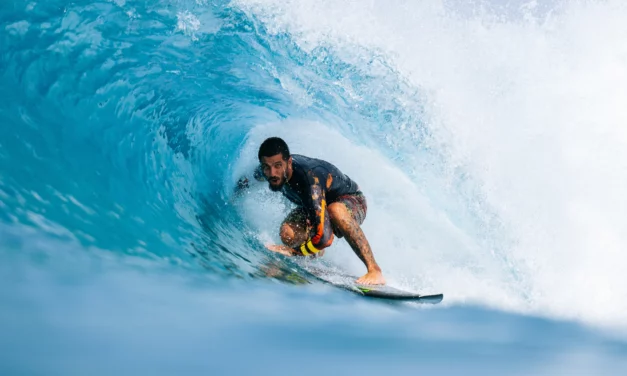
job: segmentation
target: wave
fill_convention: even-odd
[[[627,178],[623,155],[626,76],[622,38],[627,11],[620,1],[502,8],[445,2],[418,4],[403,2],[394,7],[376,3],[309,1],[160,1],[148,3],[118,0],[90,2],[7,2],[1,9],[2,64],[0,158],[0,212],[3,258],[17,264],[29,261],[13,258],[16,252],[40,252],[34,234],[64,241],[94,255],[112,254],[154,259],[228,280],[265,277],[263,241],[278,240],[276,230],[287,204],[259,186],[238,202],[231,199],[234,182],[254,166],[256,148],[266,135],[281,135],[296,152],[328,159],[357,180],[368,197],[370,210],[364,228],[391,283],[411,288],[444,291],[447,304],[478,304],[502,310],[537,314],[598,324],[624,325],[625,296],[624,255],[627,204],[621,190]],[[364,269],[345,243],[339,242],[325,259],[356,273]]]
[[[375,128],[361,127],[359,131],[378,141],[376,149],[398,157],[395,163],[415,185],[393,194],[407,201],[426,200],[435,210],[390,208],[386,214],[410,225],[395,234],[401,245],[381,239],[378,246],[396,252],[384,262],[410,275],[424,275],[446,289],[458,301],[478,301],[496,307],[588,321],[622,323],[625,279],[621,271],[626,259],[620,251],[625,243],[625,202],[620,191],[627,177],[623,155],[625,109],[618,104],[625,98],[625,75],[621,40],[627,8],[621,2],[511,3],[501,7],[489,2],[431,2],[427,4],[400,3],[393,7],[376,3],[242,1],[235,2],[250,16],[261,20],[274,35],[289,35],[300,48],[314,55],[321,49],[332,50],[341,60],[364,69],[366,60],[383,58],[399,89],[383,93],[388,100],[376,101],[379,114],[391,107],[406,117],[376,118]],[[399,224],[383,220],[377,224],[389,238]],[[381,93],[372,86],[367,93]]]

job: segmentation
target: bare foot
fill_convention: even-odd
[[[357,279],[356,283],[358,284],[367,285],[384,285],[386,282],[380,270],[372,270],[374,271],[370,271],[366,274],[358,279]]]

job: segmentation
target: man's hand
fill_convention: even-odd
[[[274,252],[282,254],[286,256],[297,256],[306,257],[303,255],[299,252],[287,246],[283,245],[266,244],[265,247]],[[317,253],[313,255],[307,256],[310,257],[315,258],[322,257],[325,252],[324,248]]]
[[[282,245],[266,244],[265,246],[271,251],[282,254],[286,256],[293,256],[296,254],[294,250],[288,246]]]
[[[356,283],[358,284],[365,285],[384,285],[386,282],[384,278],[380,269],[373,269],[363,276],[358,279],[357,279]]]

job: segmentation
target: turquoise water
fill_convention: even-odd
[[[489,375],[622,374],[627,370],[625,246],[627,225],[625,134],[627,70],[624,62],[627,9],[622,3],[433,2],[424,6],[412,2],[242,1],[8,1],[0,4],[0,277],[0,373],[4,375],[163,374],[364,374],[428,372]],[[363,227],[389,283],[409,290],[446,295],[441,305],[430,306],[369,300],[301,277],[304,268],[324,267],[358,275],[366,271],[344,241],[335,242],[322,260],[296,263],[265,252],[263,243],[278,241],[277,228],[290,206],[260,183],[240,198],[231,195],[235,181],[255,166],[256,147],[267,136],[286,138],[293,152],[329,159],[357,181],[369,199],[369,213]]]

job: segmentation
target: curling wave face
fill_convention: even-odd
[[[243,341],[255,349],[271,332],[278,333],[276,352],[294,348],[290,328],[319,345],[311,353],[333,357],[328,345],[340,340],[349,359],[365,329],[395,352],[385,353],[399,371],[415,370],[415,359],[428,360],[431,371],[445,366],[422,350],[439,342],[466,370],[487,371],[456,345],[471,343],[480,351],[508,342],[494,368],[495,375],[507,369],[520,349],[536,342],[522,333],[542,333],[548,326],[553,343],[535,348],[559,359],[517,364],[536,374],[576,368],[612,372],[623,366],[624,343],[561,321],[571,319],[613,329],[624,328],[627,297],[624,254],[627,204],[622,193],[627,177],[623,153],[627,70],[623,63],[627,8],[619,2],[498,8],[452,1],[396,4],[254,0],[218,1],[192,0],[143,2],[130,0],[25,2],[9,0],[0,6],[0,274],[6,277],[0,289],[5,331],[21,339],[12,346],[0,339],[0,348],[10,348],[0,368],[13,373],[54,369],[81,373],[102,362],[90,357],[115,343],[151,347],[154,354],[170,354],[169,341],[193,356],[176,356],[175,370],[193,363],[205,335],[221,333],[210,345],[223,360],[212,363],[231,371],[228,354]],[[445,293],[441,319],[431,310],[398,311],[374,302],[364,302],[318,285],[296,289],[264,282],[277,275],[295,275],[308,264],[283,264],[263,250],[263,242],[278,241],[277,228],[290,206],[260,183],[239,199],[231,196],[235,181],[255,167],[257,147],[265,137],[281,135],[295,152],[326,159],[356,180],[368,198],[369,210],[364,228],[389,283],[414,290]],[[342,240],[326,253],[324,264],[358,274],[364,267]],[[29,353],[47,354],[57,338],[67,343],[39,365],[27,366]],[[166,372],[140,351],[134,358],[145,372]],[[125,355],[117,352],[101,372],[119,372]],[[435,321],[447,331],[421,332],[412,322]],[[562,361],[585,349],[591,356],[575,363]],[[493,331],[466,327],[482,317]],[[582,342],[582,348],[564,344],[565,332]],[[167,330],[176,316],[190,320]],[[408,343],[402,341],[406,327],[415,329]],[[83,355],[84,363],[72,364],[70,354]],[[324,364],[310,364],[310,372],[325,371]],[[308,324],[294,319],[307,310]],[[142,338],[142,323],[153,335]],[[50,341],[27,330],[34,327]],[[106,334],[98,325],[115,329]],[[247,308],[259,316],[251,320]]]

